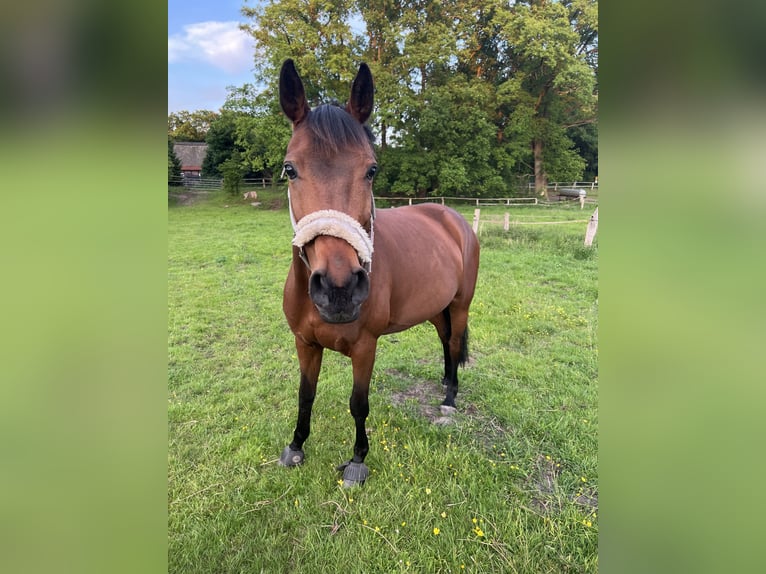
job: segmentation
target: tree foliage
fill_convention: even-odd
[[[381,169],[375,184],[377,193],[409,195],[494,195],[512,193],[517,184],[533,178],[538,191],[544,191],[547,179],[574,180],[597,175],[597,109],[598,35],[597,0],[441,0],[435,3],[430,0],[281,0],[243,7],[247,23],[242,27],[256,40],[255,77],[260,92],[251,86],[231,90],[229,100],[208,134],[208,143],[218,135],[217,123],[225,124],[231,147],[248,170],[274,174],[280,167],[290,128],[277,107],[278,70],[285,58],[293,58],[304,81],[311,105],[335,99],[343,102],[360,61],[368,62],[376,81],[376,107],[371,123],[377,136]]]
[[[168,135],[176,141],[183,141],[204,142],[208,131],[213,122],[218,118],[219,114],[210,110],[189,111],[184,110],[168,114]]]
[[[168,135],[168,185],[180,185],[182,177],[182,162],[175,152],[174,147],[174,140]]]

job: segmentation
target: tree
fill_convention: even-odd
[[[362,52],[360,38],[352,32],[349,20],[356,3],[352,0],[338,0],[331,2],[320,0],[284,0],[277,2],[264,3],[254,7],[244,7],[241,14],[254,20],[254,24],[246,24],[241,27],[255,39],[255,67],[257,80],[267,86],[267,91],[276,95],[277,78],[282,61],[292,57],[301,73],[307,98],[312,106],[333,99],[345,99]]]
[[[583,177],[586,181],[593,181],[598,175],[598,124],[594,122],[578,126],[575,126],[568,131],[574,144],[578,154],[586,163],[586,165]]]
[[[204,142],[211,125],[218,118],[219,114],[215,112],[207,110],[202,110],[190,112],[185,111],[173,112],[168,115],[168,135],[176,141],[191,141]]]
[[[181,184],[182,176],[181,168],[182,166],[181,161],[176,154],[174,150],[174,141],[168,136],[168,184],[177,186]]]
[[[258,94],[253,85],[248,84],[240,88],[230,87],[223,110],[234,113],[234,145],[240,153],[240,160],[247,172],[257,174],[263,177],[273,177],[280,173],[285,150],[291,134],[290,126],[281,115],[278,101],[268,92]]]
[[[581,176],[585,163],[577,154],[572,141],[567,134],[567,129],[596,121],[597,92],[595,83],[597,60],[597,0],[575,0],[558,2],[551,0],[530,0],[526,2],[518,2],[508,9],[498,9],[494,20],[504,39],[499,53],[505,79],[497,88],[504,110],[509,117],[514,115],[525,120],[514,124],[516,138],[527,140],[532,151],[535,191],[546,194],[549,174],[557,179],[576,179]]]
[[[240,155],[238,150],[234,150],[229,158],[224,161],[220,164],[219,169],[223,176],[223,187],[229,194],[235,196],[239,194],[241,181],[245,173],[245,169],[242,164]]]
[[[537,191],[544,192],[549,177],[561,180],[581,179],[584,174],[593,174],[598,161],[596,140],[598,48],[597,0],[440,0],[342,0],[330,3],[319,0],[281,0],[241,10],[251,21],[242,27],[256,39],[256,78],[266,87],[259,93],[243,91],[235,106],[246,114],[237,116],[234,139],[243,163],[253,170],[274,171],[280,166],[290,127],[281,115],[276,99],[278,71],[284,59],[293,57],[303,78],[311,106],[345,96],[360,60],[369,63],[376,81],[375,111],[369,121],[379,139],[378,153],[382,169],[375,181],[376,192],[410,195],[441,194],[508,194],[519,180],[534,176]]]
[[[220,165],[231,157],[235,147],[235,143],[236,117],[234,113],[224,112],[212,123],[208,132],[205,140],[208,145],[206,155],[202,165],[202,177],[224,177],[220,169]]]

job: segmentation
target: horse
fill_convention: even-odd
[[[279,79],[280,106],[293,128],[284,159],[283,173],[288,179],[288,208],[293,227],[292,258],[283,293],[283,311],[294,337],[300,368],[297,421],[292,440],[280,456],[280,465],[291,467],[305,462],[304,444],[310,433],[310,421],[324,349],[331,349],[352,359],[353,383],[349,406],[356,427],[352,458],[336,468],[343,473],[343,487],[363,484],[370,474],[364,461],[369,449],[365,426],[369,411],[368,395],[378,338],[428,321],[434,325],[443,346],[445,396],[441,409],[446,412],[455,412],[458,389],[458,366],[465,364],[468,354],[468,315],[478,276],[479,246],[475,233],[462,216],[450,208],[432,203],[376,210],[372,190],[373,179],[378,169],[371,130],[365,123],[372,113],[374,86],[371,71],[365,63],[360,64],[346,105],[324,104],[311,109],[307,101],[303,84],[292,59],[283,62]]]

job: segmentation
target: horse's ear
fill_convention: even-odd
[[[286,115],[292,122],[294,126],[301,122],[307,115],[310,110],[310,108],[306,99],[303,84],[298,74],[292,59],[287,59],[283,64],[281,69],[279,83],[279,92],[280,104],[282,109]]]
[[[350,98],[346,106],[346,110],[361,123],[365,122],[371,114],[373,109],[374,93],[374,86],[371,72],[367,64],[362,63],[352,85]]]

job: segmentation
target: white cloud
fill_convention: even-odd
[[[248,71],[252,66],[253,51],[252,40],[249,35],[238,28],[238,22],[232,21],[226,22],[209,21],[185,25],[183,34],[175,34],[168,37],[168,64],[186,61],[202,61],[232,74]]]

